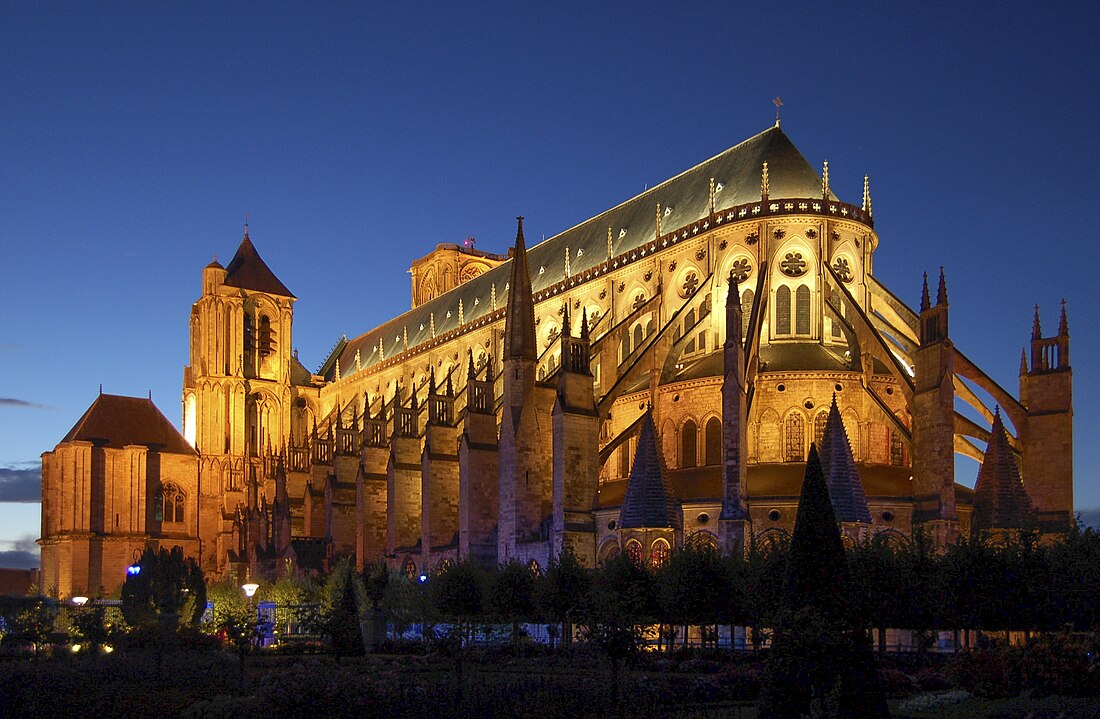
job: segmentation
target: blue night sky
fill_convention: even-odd
[[[296,295],[295,342],[306,365],[315,370],[341,334],[355,336],[409,307],[408,266],[439,243],[477,237],[479,249],[504,252],[514,236],[514,216],[525,214],[529,242],[570,227],[768,127],[774,120],[773,96],[783,97],[783,129],[813,165],[829,160],[833,192],[857,204],[869,173],[878,232],[875,274],[912,306],[918,303],[921,273],[947,268],[953,341],[1002,385],[1015,393],[1020,352],[1030,335],[1033,304],[1040,304],[1045,333],[1056,331],[1059,299],[1068,300],[1075,377],[1076,501],[1079,510],[1100,507],[1099,461],[1089,449],[1100,427],[1097,359],[1100,342],[1089,326],[1098,304],[1090,214],[1100,196],[1096,39],[1100,34],[1100,7],[1096,3],[1018,4],[922,3],[898,14],[894,4],[607,3],[595,10],[540,4],[331,3],[320,11],[266,3],[75,3],[67,4],[0,3],[0,236],[4,271],[0,291],[0,565],[19,563],[38,535],[38,457],[62,438],[99,392],[152,396],[166,416],[178,424],[190,305],[200,294],[200,270],[214,256],[231,258],[249,212],[251,236],[267,263]],[[958,479],[972,485],[978,465],[960,458]]]

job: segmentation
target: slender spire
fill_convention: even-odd
[[[534,361],[537,357],[535,336],[534,307],[528,262],[523,230],[523,217],[517,217],[517,231],[514,254],[511,267],[510,286],[506,316],[505,343],[504,353],[506,359],[525,359]]]
[[[943,267],[941,265],[940,270],[940,274],[937,295],[937,306],[948,304],[945,276]]]
[[[436,382],[434,370],[434,366],[430,371],[429,380],[429,388],[428,395],[436,395]]]
[[[561,333],[563,337],[571,338],[572,336],[570,311],[568,299],[566,299],[563,305],[563,328]]]
[[[452,381],[450,372],[446,376],[445,393],[447,397],[453,397],[454,393]]]
[[[1021,357],[1019,373],[1020,375],[1024,375],[1028,373],[1028,366],[1027,362],[1026,349],[1021,349]]]
[[[1058,336],[1063,337],[1069,336],[1066,309],[1066,302],[1063,298],[1061,301],[1061,312],[1059,324]]]
[[[923,283],[921,296],[920,309],[922,312],[930,309],[931,304],[928,283],[927,273],[923,273]]]
[[[580,332],[580,338],[585,341],[589,341],[589,330],[587,318],[586,308],[582,306],[582,314]]]
[[[468,361],[467,380],[469,381],[475,379],[475,371],[472,350],[468,354]]]
[[[872,207],[872,203],[869,185],[869,175],[865,175],[864,179],[863,196],[863,204],[862,208],[868,215],[873,217]]]
[[[740,348],[742,344],[742,326],[743,322],[738,281],[735,271],[731,270],[728,279],[728,293],[726,303],[726,344],[733,342]]]
[[[1039,307],[1036,303],[1034,307],[1034,314],[1032,335],[1032,339],[1035,340],[1041,339],[1042,335],[1041,332],[1039,312]]]

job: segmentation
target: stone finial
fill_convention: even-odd
[[[864,179],[863,196],[863,202],[862,209],[871,217],[873,217],[871,196],[869,186],[869,175],[865,175]]]
[[[611,259],[613,256],[613,246],[612,227],[608,225],[607,232],[607,259]]]
[[[339,358],[337,358],[335,362],[335,380],[338,381],[341,379],[341,372]]]
[[[587,318],[586,308],[582,306],[582,314],[580,331],[580,335],[581,339],[586,341],[589,340],[589,330]]]
[[[432,338],[436,338],[436,330],[434,318],[434,311],[430,315],[430,334]]]
[[[565,271],[565,277],[568,279],[571,275],[570,250],[568,246],[565,249],[564,265]]]
[[[923,275],[923,282],[920,305],[920,311],[925,311],[931,308],[930,295],[928,285],[927,271]]]
[[[1039,307],[1036,303],[1034,307],[1034,314],[1032,335],[1032,339],[1035,340],[1041,339],[1042,335],[1041,330],[1039,312]]]
[[[1061,310],[1058,333],[1058,336],[1063,337],[1068,336],[1068,324],[1066,310],[1066,302],[1063,298],[1061,301]]]
[[[379,360],[381,361],[385,359],[385,355],[383,338],[379,337],[378,345],[379,355]]]
[[[945,276],[943,267],[941,265],[940,270],[940,274],[937,295],[937,306],[948,304]]]
[[[468,352],[468,364],[467,377],[468,381],[475,379],[475,371],[472,350]]]
[[[1026,349],[1021,349],[1021,357],[1019,373],[1020,375],[1024,375],[1028,373],[1028,366],[1026,353]]]
[[[428,392],[429,396],[436,394],[436,382],[435,378],[434,367],[431,367],[429,375],[429,387]]]
[[[712,216],[715,212],[715,180],[712,176],[709,181],[709,211]]]
[[[761,187],[761,197],[762,201],[767,201],[769,196],[769,176],[768,163],[765,161],[762,166]]]
[[[828,200],[830,190],[829,171],[828,162],[827,160],[823,162],[822,183],[822,196],[824,200]]]
[[[452,381],[450,372],[446,377],[445,393],[447,397],[453,397],[454,393]]]
[[[497,308],[497,302],[495,282],[491,286],[490,294],[491,306],[492,311],[495,311]]]
[[[361,354],[360,349],[357,348],[355,355],[355,360],[356,372],[360,372],[362,368],[361,361]]]
[[[403,326],[403,346],[404,350],[408,351],[408,335],[407,326]]]

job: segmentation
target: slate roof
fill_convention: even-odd
[[[971,521],[971,534],[975,535],[983,530],[1002,529],[1020,529],[1032,525],[1035,518],[1032,504],[1021,479],[1017,463],[1007,438],[1007,434],[998,410],[994,417],[991,434],[974,489],[974,503]]]
[[[576,275],[601,264],[607,257],[607,230],[612,227],[613,252],[616,256],[639,247],[653,239],[656,231],[655,209],[658,201],[668,214],[662,217],[663,232],[684,226],[709,215],[709,183],[711,178],[723,188],[715,193],[715,207],[718,211],[760,200],[762,163],[769,162],[769,197],[773,199],[821,197],[821,179],[781,129],[774,126],[648,190],[527,250],[532,290],[535,294],[565,279],[565,249],[569,248],[571,274]],[[377,347],[381,338],[385,358],[405,351],[404,335],[407,330],[409,349],[432,339],[431,322],[433,315],[437,337],[458,327],[460,299],[467,324],[492,312],[491,288],[495,286],[498,310],[506,306],[512,261],[508,260],[475,278],[351,340],[335,351],[342,368],[353,367],[356,351],[360,351],[360,365],[367,368],[381,361]],[[333,379],[334,357],[328,357],[323,367],[326,379]]]
[[[227,275],[223,284],[244,289],[292,298],[296,298],[275,275],[260,257],[249,237],[246,229],[242,241],[233,258],[226,269]]]
[[[120,449],[130,445],[142,445],[161,452],[181,454],[196,454],[195,450],[150,399],[106,394],[101,394],[61,441],[63,443],[75,441],[88,441],[98,446]]]
[[[657,440],[651,410],[647,410],[639,432],[636,453],[620,511],[619,527],[623,529],[646,528],[682,528],[682,518],[681,505],[674,492]]]
[[[864,489],[838,407],[834,394],[827,419],[819,454],[832,505],[838,522],[872,523]]]

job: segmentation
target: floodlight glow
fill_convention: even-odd
[[[77,606],[84,606],[89,600],[89,598],[84,596],[75,596],[71,598],[72,603]]]
[[[426,582],[428,578],[426,574],[422,574],[419,576],[419,580],[422,584]]]
[[[139,575],[141,571],[141,566],[136,564],[127,567],[127,574],[133,576]]]
[[[251,599],[255,594],[259,587],[259,585],[255,583],[247,583],[242,585],[242,589],[247,597]]]

